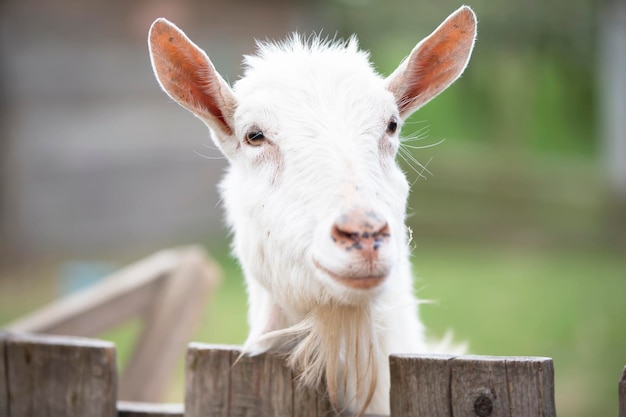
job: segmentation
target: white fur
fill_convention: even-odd
[[[220,187],[229,223],[234,233],[234,252],[242,264],[248,286],[250,334],[245,349],[254,353],[280,348],[286,341],[280,337],[265,339],[258,344],[258,338],[269,331],[297,325],[306,319],[314,308],[332,303],[359,305],[365,303],[371,306],[377,341],[375,348],[379,369],[376,393],[367,412],[388,413],[389,378],[387,368],[388,354],[425,351],[423,328],[417,316],[404,220],[409,187],[404,175],[393,159],[399,145],[398,137],[385,135],[388,120],[393,116],[399,118],[394,98],[385,87],[383,78],[373,72],[366,54],[358,50],[354,38],[345,45],[320,43],[317,39],[309,46],[296,36],[283,45],[261,45],[259,56],[246,58],[247,67],[244,78],[235,84],[234,93],[240,105],[235,114],[239,137],[244,135],[248,125],[257,124],[281,152],[282,164],[250,164],[263,150],[252,148],[241,158],[234,160]],[[314,259],[324,263],[325,267],[340,273],[359,260],[334,247],[328,235],[334,221],[341,212],[354,205],[373,208],[384,214],[390,225],[391,240],[379,256],[391,265],[388,277],[381,286],[370,290],[351,289],[341,285],[315,267]],[[347,387],[356,387],[354,367],[345,357],[341,372],[347,372]],[[342,393],[342,405],[358,411],[356,393]],[[380,152],[380,141],[389,141]]]
[[[220,187],[228,223],[234,234],[233,249],[243,268],[248,291],[250,332],[244,348],[250,355],[272,350],[285,353],[291,366],[299,370],[303,383],[314,386],[325,379],[332,400],[339,409],[380,414],[389,414],[389,354],[427,352],[423,326],[418,317],[405,223],[405,209],[410,186],[395,160],[402,120],[456,79],[464,69],[473,43],[466,43],[462,51],[443,58],[456,65],[438,85],[428,86],[419,97],[408,96],[422,69],[418,50],[386,80],[373,70],[367,53],[359,50],[355,37],[345,42],[328,42],[315,37],[306,40],[296,34],[282,44],[260,43],[258,54],[245,57],[245,75],[230,90],[204,54],[172,53],[167,42],[190,52],[198,48],[170,23],[160,19],[151,28],[151,55],[158,80],[169,94],[208,124],[215,142],[231,162]],[[366,264],[356,251],[341,250],[329,235],[338,218],[354,209],[377,212],[389,225],[389,238],[378,250],[375,260]],[[368,289],[348,287],[336,280],[336,276],[386,276],[381,284]],[[186,91],[199,78],[205,81],[203,94],[222,111],[218,114]],[[244,141],[251,128],[262,131],[266,139],[261,146],[252,146]],[[200,67],[196,79],[180,69],[191,60]],[[476,26],[472,10],[461,8],[470,27]],[[396,133],[387,131],[389,120],[398,120]]]

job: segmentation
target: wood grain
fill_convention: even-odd
[[[390,359],[391,385],[391,416],[440,417],[555,417],[554,392],[554,373],[552,360],[548,358],[522,357],[462,356],[457,357],[428,355],[392,355]]]
[[[335,411],[330,403],[329,399],[325,392],[325,387],[321,386],[316,389],[309,389],[298,384],[296,375],[292,373],[293,377],[293,400],[294,406],[293,415],[295,417],[329,417],[337,415]]]
[[[535,357],[505,357],[507,381],[508,389],[510,394],[511,416],[556,416],[556,411],[554,397],[554,371],[552,359]]]
[[[506,370],[506,365],[504,360],[494,357],[463,356],[453,359],[451,378],[451,392],[452,414],[456,417],[508,417],[510,408]],[[475,410],[482,409],[482,413]],[[483,411],[487,409],[492,411]]]
[[[453,356],[441,355],[421,355],[418,360],[415,355],[391,355],[390,360],[391,384],[390,398],[391,416],[398,417],[447,417],[451,416],[450,395],[450,366]]]
[[[85,338],[34,335],[13,335],[6,339],[5,347],[8,367],[9,395],[9,417],[113,417],[117,415],[116,404],[117,382],[115,347],[112,343]]]
[[[240,347],[234,346],[210,345],[194,343],[189,345],[186,357],[185,417],[228,417],[230,413],[230,372],[232,363],[240,353]]]
[[[283,356],[272,354],[263,354],[255,356],[240,356],[240,348],[232,346],[221,346],[192,343],[189,347],[187,355],[187,366],[185,412],[187,417],[329,417],[335,414],[322,387],[316,390],[300,387],[294,379],[291,369],[286,366]]]

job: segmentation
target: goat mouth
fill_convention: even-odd
[[[315,258],[313,261],[316,268],[339,283],[345,286],[356,289],[370,289],[379,285],[386,279],[386,275],[353,275],[343,276],[335,273],[322,266]]]

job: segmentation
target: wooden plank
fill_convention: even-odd
[[[529,416],[556,417],[556,411],[554,397],[554,373],[553,362],[551,358],[528,357],[506,357],[506,372],[509,397],[512,416]]]
[[[9,396],[11,400],[9,412],[10,417],[113,417],[117,416],[116,405],[117,381],[115,348],[112,343],[84,338],[35,335],[12,335],[7,340],[5,348],[9,374]]]
[[[231,368],[230,381],[230,404],[229,417],[263,417],[265,413],[269,412],[267,403],[263,401],[262,394],[266,394],[262,388],[264,363],[266,355],[261,355],[252,357],[245,355],[238,358]]]
[[[236,346],[210,345],[195,343],[189,345],[186,357],[185,410],[185,417],[228,417],[230,412],[230,370],[233,362],[241,352],[241,348]]]
[[[192,343],[189,347],[187,357],[185,408],[185,417],[292,417],[326,417],[335,415],[323,389],[310,390],[299,387],[294,381],[292,371],[286,366],[284,358],[279,355],[265,354],[254,356],[240,356],[241,351],[240,347]]]
[[[179,262],[179,253],[175,250],[164,250],[127,267],[105,279],[100,283],[73,294],[38,310],[8,325],[7,330],[18,333],[42,333],[89,337],[95,336],[144,310],[154,298],[159,288],[161,278],[172,272]]]
[[[243,356],[238,359],[231,368],[230,383],[230,417],[250,416],[267,417],[275,417],[292,416],[294,411],[292,371],[285,364],[284,357],[270,354],[264,354],[255,356]]]
[[[120,385],[120,399],[135,401],[158,401],[165,395],[169,381],[198,323],[201,319],[209,298],[219,281],[221,273],[216,264],[209,259],[201,247],[188,247],[178,251],[178,263],[173,271],[164,280],[150,306],[144,313],[144,324],[142,332],[136,344],[131,358],[123,374]],[[158,357],[158,366],[154,365]]]
[[[292,416],[297,417],[326,417],[335,416],[336,414],[325,391],[325,387],[321,386],[316,389],[312,389],[301,386],[297,381],[294,373],[292,373],[293,389],[292,387],[294,407]]]
[[[184,417],[184,408],[183,404],[160,404],[140,402],[134,402],[118,401],[117,403],[118,417]]]
[[[9,335],[0,331],[0,417],[9,417],[9,404],[8,381],[8,366],[7,362],[5,344],[5,339]]]
[[[273,416],[275,417],[292,416],[294,408],[293,395],[293,382],[291,369],[287,367],[284,356],[266,354],[263,363],[263,372],[261,382],[261,390],[260,394],[262,401],[262,405],[263,415],[267,417]]]
[[[391,417],[451,417],[450,395],[451,362],[454,357],[446,355],[390,355],[391,386],[390,394]]]
[[[626,417],[626,365],[622,373],[622,377],[619,382],[619,390],[618,388],[619,396],[619,417]]]
[[[391,385],[390,405],[392,417],[414,416],[419,417],[435,416],[448,417],[513,417],[555,417],[554,388],[554,372],[552,360],[548,358],[522,357],[462,356],[458,357],[431,355],[392,355],[390,359]]]
[[[504,358],[484,356],[464,356],[453,359],[451,370],[451,393],[452,415],[456,417],[510,417],[510,403],[508,395],[508,387],[506,373],[506,364]]]

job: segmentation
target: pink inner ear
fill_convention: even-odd
[[[413,111],[427,102],[441,92],[460,76],[466,66],[473,47],[475,35],[475,16],[469,8],[464,8],[450,16],[447,20],[419,45],[417,50],[412,53],[405,71],[401,96],[397,100],[401,112]]]
[[[150,31],[150,42],[153,65],[158,78],[165,91],[175,100],[191,111],[201,116],[216,119],[227,134],[231,135],[232,131],[226,120],[222,110],[224,100],[221,96],[218,75],[204,52],[194,45],[185,35],[172,25],[163,20],[157,20]]]

